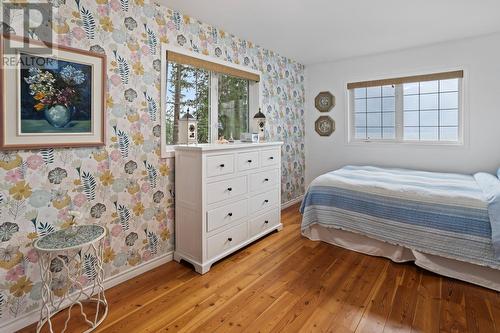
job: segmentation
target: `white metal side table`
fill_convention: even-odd
[[[80,306],[80,312],[86,323],[91,327],[84,332],[91,332],[107,317],[108,305],[104,293],[103,280],[104,276],[103,263],[104,237],[107,229],[98,225],[79,225],[48,234],[35,241],[34,246],[39,255],[39,263],[41,272],[42,288],[42,306],[40,312],[40,319],[37,326],[37,333],[48,323],[50,332],[54,333],[51,318],[57,313],[67,309],[67,317],[62,332],[66,331],[71,315],[72,308],[76,305]],[[88,318],[84,311],[83,304],[87,302],[95,303],[96,313]]]

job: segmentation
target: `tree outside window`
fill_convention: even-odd
[[[218,128],[217,135],[221,137],[239,139],[241,133],[248,132],[249,128],[249,80],[213,72],[204,69],[169,61],[167,70],[166,123],[166,141],[167,145],[177,144],[178,140],[178,121],[188,112],[198,120],[198,143],[205,143],[211,142],[211,119],[215,120]],[[211,110],[211,95],[217,96],[215,105],[217,106],[215,110]]]

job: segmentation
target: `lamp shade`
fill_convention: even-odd
[[[260,107],[258,113],[255,114],[253,118],[256,119],[264,119],[266,118],[264,114],[261,112],[261,108]]]

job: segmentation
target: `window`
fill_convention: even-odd
[[[353,83],[349,84],[351,118],[350,135],[351,141],[373,141],[458,143],[462,141],[461,132],[462,127],[461,118],[461,93],[463,71],[451,72],[391,79]]]
[[[454,79],[430,81],[415,83],[408,83],[403,85],[404,125],[403,135],[405,140],[436,141],[446,141],[457,142],[459,138],[459,78]]]
[[[364,88],[358,88],[354,90],[355,134],[355,139],[395,139],[395,87],[391,85],[383,86]]]
[[[168,150],[167,146],[177,144],[179,140],[179,121],[189,112],[198,122],[197,138],[199,143],[208,143],[213,142],[222,136],[227,139],[233,138],[238,141],[241,133],[250,132],[250,114],[257,113],[259,102],[259,74],[241,69],[236,65],[207,61],[202,55],[191,56],[175,52],[167,51],[166,63],[161,65],[165,68],[163,76],[166,83],[165,88],[162,93],[162,109],[164,122],[162,126],[162,147],[162,156]]]
[[[210,73],[206,70],[187,65],[180,64],[173,62],[168,62],[168,79],[166,101],[166,136],[167,144],[174,144],[178,142],[178,121],[188,112],[198,120],[198,142],[203,143],[209,142],[210,117],[209,110],[209,95]]]
[[[218,136],[221,137],[239,139],[241,133],[249,132],[249,81],[247,80],[222,74],[218,74]]]

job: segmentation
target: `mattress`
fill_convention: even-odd
[[[430,255],[494,269],[500,269],[500,260],[493,243],[498,232],[495,212],[490,209],[494,201],[488,193],[487,187],[492,184],[494,188],[499,181],[495,176],[482,174],[468,175],[382,168],[367,166],[349,166],[323,175],[314,180],[308,188],[301,207],[303,234],[308,235],[314,226],[346,231],[421,254]]]

